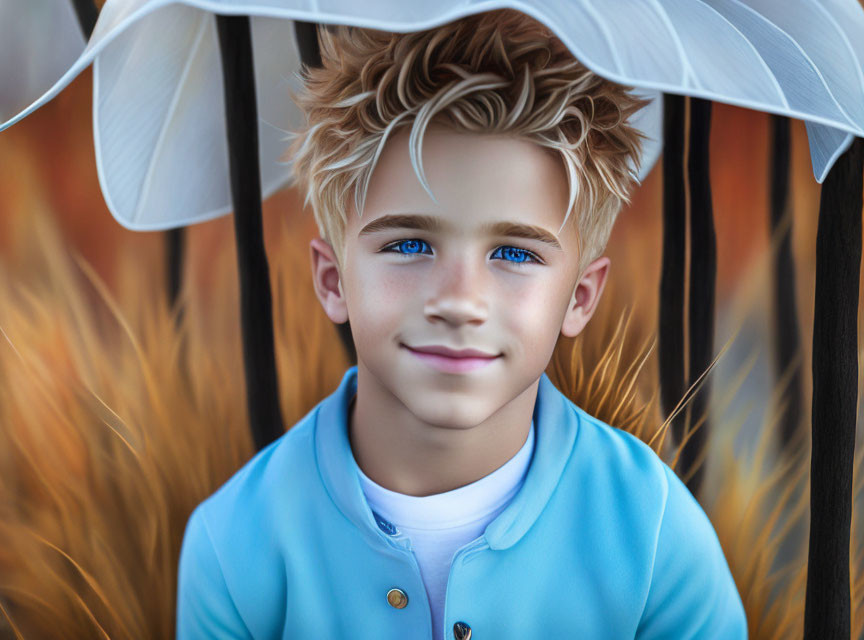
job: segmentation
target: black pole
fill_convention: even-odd
[[[804,640],[849,640],[851,631],[849,572],[853,466],[857,408],[858,351],[857,328],[862,231],[862,173],[864,169],[864,149],[861,138],[855,138],[851,147],[838,159],[822,186],[817,235],[815,301],[812,370],[813,379],[811,476],[810,505],[811,511],[804,630]]]
[[[85,37],[85,40],[89,40],[98,18],[99,10],[96,6],[93,0],[72,0],[73,7],[75,11],[81,29]]]
[[[177,298],[182,283],[183,261],[184,263],[185,227],[180,227],[166,231],[164,235],[164,242],[166,254],[167,289],[169,306],[173,309],[177,304]],[[184,315],[181,308],[177,317],[178,321]]]
[[[322,66],[322,61],[320,53],[320,46],[317,34],[318,24],[309,22],[299,21],[295,21],[294,25],[295,29],[295,36],[298,46],[301,61],[306,67],[315,68]]]
[[[184,261],[185,245],[185,229],[182,227],[168,230],[165,234],[165,239],[167,271],[167,289],[169,297],[169,304],[171,308],[175,307],[182,282],[182,266]],[[177,311],[176,324],[180,324],[183,314],[183,309],[179,307]]]
[[[783,116],[771,115],[770,202],[770,236],[772,243],[777,242],[777,248],[773,256],[773,278],[774,372],[776,378],[787,380],[779,399],[786,402],[786,410],[780,420],[780,450],[791,452],[790,448],[798,435],[803,436],[803,409],[802,354],[796,295],[796,277],[791,245],[792,233],[792,216],[789,207],[790,125],[789,119]]]
[[[232,199],[234,206],[234,220],[241,302],[242,335],[249,420],[256,449],[261,450],[285,432],[279,403],[269,268],[264,244],[259,160],[258,119],[250,24],[248,16],[216,16],[222,64]]]
[[[689,386],[693,385],[702,373],[708,369],[713,358],[713,348],[717,259],[710,172],[709,148],[712,102],[697,98],[690,98],[690,130],[688,164],[690,215],[690,263],[688,328],[689,332]],[[691,430],[704,415],[705,419],[692,434],[682,451],[682,476],[692,473],[687,484],[692,494],[698,497],[704,476],[704,464],[694,469],[697,458],[704,451],[710,429],[708,413],[711,386],[709,377],[704,380],[688,406],[686,423]]]
[[[302,64],[308,68],[320,67],[322,63],[320,52],[320,46],[317,34],[318,24],[300,21],[295,21],[295,35]],[[357,363],[356,349],[350,327],[350,322],[346,322],[335,326],[349,360],[352,365]]]
[[[684,394],[684,313],[686,197],[683,171],[684,157],[684,138],[685,98],[678,95],[664,94],[663,201],[663,243],[660,290],[658,351],[661,400],[664,415],[670,415]],[[681,412],[672,420],[671,427],[675,438],[679,443],[683,436],[685,413]]]

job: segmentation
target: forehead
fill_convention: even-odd
[[[409,128],[400,129],[387,142],[372,174],[362,218],[358,217],[352,205],[347,227],[352,237],[357,237],[361,229],[383,216],[421,214],[437,218],[439,222],[432,231],[479,234],[503,228],[502,222],[518,223],[546,230],[566,248],[574,239],[567,236],[575,233],[574,220],[570,219],[564,229],[558,234],[567,207],[568,185],[563,163],[554,153],[528,140],[497,134],[460,133],[433,122],[427,129],[421,145],[423,170],[436,202],[429,195],[419,181],[409,156]]]

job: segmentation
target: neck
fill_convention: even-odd
[[[349,409],[349,438],[354,457],[362,471],[373,481],[391,491],[418,497],[447,492],[472,483],[488,475],[505,464],[520,450],[527,440],[536,399],[539,380],[479,424],[466,428],[443,427],[421,420],[358,364],[358,389]]]

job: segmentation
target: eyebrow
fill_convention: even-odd
[[[450,224],[435,216],[410,214],[393,214],[380,217],[365,226],[358,235],[365,235],[391,229],[413,229],[431,232],[440,232],[450,228]],[[514,237],[542,242],[557,250],[563,250],[560,244],[554,235],[540,227],[508,221],[488,223],[481,226],[481,232],[499,236]]]

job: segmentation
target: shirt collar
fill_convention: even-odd
[[[501,466],[474,482],[440,493],[422,496],[406,495],[383,487],[367,476],[361,468],[359,472],[361,487],[371,508],[394,526],[429,531],[451,529],[475,523],[483,518],[488,523],[510,501],[521,488],[533,454],[535,428],[532,421],[526,440],[520,450]]]
[[[575,443],[578,426],[577,413],[568,406],[569,401],[552,383],[545,372],[540,377],[533,415],[535,438],[533,458],[526,475],[522,487],[506,508],[488,525],[484,534],[491,549],[505,549],[513,545],[524,535],[539,516],[555,489]],[[382,537],[387,543],[406,549],[411,547],[409,541],[389,536],[379,528],[363,493],[359,478],[359,468],[351,450],[348,434],[348,406],[357,389],[357,365],[347,369],[337,390],[322,401],[316,417],[315,434],[315,448],[317,463],[324,485],[337,507],[371,541],[380,544]]]

